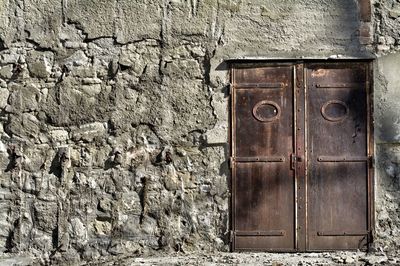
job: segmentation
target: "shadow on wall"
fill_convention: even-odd
[[[394,251],[399,250],[400,237],[396,232],[400,232],[400,128],[400,123],[399,114],[400,106],[397,101],[400,96],[398,88],[399,84],[398,66],[399,54],[392,54],[379,58],[377,61],[375,72],[375,109],[376,169],[375,179],[376,195],[376,245],[381,247],[386,251]]]
[[[376,222],[375,224],[377,237],[374,244],[382,248],[387,252],[394,252],[400,249],[400,236],[394,232],[400,231],[400,160],[400,143],[395,145],[391,144],[378,144],[376,151],[377,162],[376,171],[377,180],[376,181]]]
[[[380,177],[378,182],[382,184],[379,184],[386,189],[384,190],[390,193],[391,192],[396,193],[400,195],[400,143],[396,144],[397,145],[391,144],[378,144],[376,153],[379,160],[379,164],[377,165],[377,169],[380,173],[379,177]],[[400,212],[396,215],[400,217]]]
[[[381,115],[378,119],[378,129],[379,135],[378,137],[380,142],[400,144],[400,120],[398,111],[395,106],[391,105],[387,105]]]

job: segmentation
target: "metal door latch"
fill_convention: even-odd
[[[290,156],[291,168],[293,170],[295,170],[296,165],[297,157],[293,152]]]
[[[294,170],[295,170],[296,164],[296,162],[300,162],[302,161],[302,157],[295,155],[297,154],[292,153],[290,156],[291,164],[291,169]]]

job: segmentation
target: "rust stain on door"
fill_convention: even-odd
[[[369,112],[369,63],[302,63],[235,65],[232,70],[233,91],[232,96],[232,230],[231,238],[233,250],[298,251],[313,250],[366,249],[371,239],[370,235],[372,226],[371,209],[372,173],[369,159],[372,152]]]

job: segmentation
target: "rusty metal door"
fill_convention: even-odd
[[[231,151],[232,181],[232,225],[231,238],[233,250],[300,251],[313,250],[364,249],[371,240],[370,236],[372,220],[371,215],[372,206],[371,201],[372,185],[370,156],[372,152],[369,101],[369,63],[317,63],[298,62],[274,64],[235,64],[232,73],[232,147]]]
[[[233,170],[233,195],[234,199],[233,218],[234,229],[233,234],[234,250],[295,250],[295,236],[294,173],[291,169],[290,157],[294,150],[293,135],[293,91],[292,87],[293,73],[293,66],[277,65],[262,67],[242,67],[234,70],[233,111],[233,154],[232,158]]]
[[[307,246],[308,250],[351,249],[366,249],[370,236],[369,202],[370,196],[369,170],[371,161],[368,138],[369,133],[368,98],[368,64],[362,63],[331,63],[329,64],[308,64],[306,71],[306,79],[308,84],[307,97],[307,137],[308,176],[307,185],[307,207],[308,211],[307,222]]]

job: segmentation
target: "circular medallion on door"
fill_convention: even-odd
[[[270,122],[275,120],[279,118],[280,116],[281,110],[278,104],[272,101],[266,100],[264,100],[259,102],[254,106],[252,111],[253,115],[258,121],[263,122]]]

